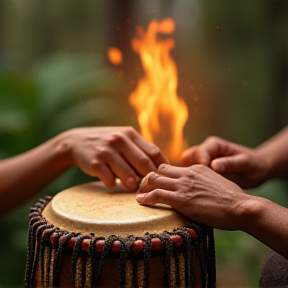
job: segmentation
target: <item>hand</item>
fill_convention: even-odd
[[[145,205],[153,205],[157,203],[167,204],[187,217],[195,221],[220,229],[229,230],[241,229],[242,225],[243,207],[247,207],[248,200],[253,196],[245,194],[240,187],[216,173],[208,167],[201,165],[194,165],[188,168],[165,165],[161,165],[156,173],[154,172],[149,173],[143,180],[140,191],[136,198],[139,203]]]
[[[217,137],[212,136],[206,139],[201,145],[192,147],[183,152],[182,157],[182,161],[185,166],[189,166],[195,164],[202,164],[211,167],[216,172],[239,185],[243,188],[252,188],[261,184],[267,180],[268,176],[268,164],[265,156],[260,153],[257,149],[251,149],[225,140]]]
[[[96,176],[102,180],[106,186],[111,187],[115,184],[116,177],[120,178],[121,182],[131,191],[136,191],[140,181],[143,176],[152,171],[156,171],[159,165],[167,162],[164,156],[158,147],[146,141],[140,134],[130,127],[92,127],[90,128],[76,128],[63,133],[64,140],[62,143],[62,148],[66,149],[69,161],[74,165],[76,165],[86,173],[92,176]]]

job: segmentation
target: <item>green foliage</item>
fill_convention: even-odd
[[[0,73],[0,159],[12,156],[30,149],[61,132],[74,127],[88,125],[99,125],[110,116],[112,101],[110,96],[115,88],[115,77],[98,57],[78,54],[61,53],[52,55],[41,60],[29,71],[22,72],[11,68]],[[38,191],[41,193],[20,209],[0,219],[0,231],[5,231],[5,237],[0,238],[0,253],[1,257],[0,266],[0,286],[11,287],[23,287],[27,241],[28,213],[31,206],[42,193],[54,194],[71,185],[87,181],[88,177],[75,168],[66,173],[56,181],[45,192]],[[17,197],[17,190],[14,195]]]

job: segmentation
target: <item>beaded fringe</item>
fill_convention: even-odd
[[[112,235],[105,239],[92,234],[88,236],[59,230],[41,217],[41,213],[51,198],[47,198],[31,208],[28,236],[28,246],[25,279],[26,287],[36,287],[36,270],[40,264],[41,270],[43,287],[59,287],[59,282],[63,260],[67,253],[72,254],[71,273],[71,280],[75,288],[88,288],[101,287],[101,275],[103,271],[105,259],[113,256],[119,259],[118,276],[119,282],[118,287],[135,288],[149,288],[150,260],[154,257],[163,257],[162,268],[165,284],[167,288],[203,287],[212,288],[216,287],[215,251],[213,229],[193,222],[189,227],[178,228],[171,232],[166,232],[159,234],[147,234],[143,237],[136,238],[131,235],[125,238]]]

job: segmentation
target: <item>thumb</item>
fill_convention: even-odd
[[[224,157],[217,158],[212,161],[210,166],[215,172],[220,173],[233,173],[242,172],[246,170],[246,169],[250,167],[249,157],[247,157],[247,154],[242,153],[236,155]]]

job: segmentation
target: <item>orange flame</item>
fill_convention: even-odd
[[[143,78],[139,80],[136,88],[130,95],[129,101],[136,111],[139,123],[143,137],[149,141],[159,146],[169,160],[178,162],[180,158],[181,153],[186,146],[186,142],[183,136],[183,129],[188,117],[188,110],[187,106],[182,98],[178,98],[177,93],[178,78],[177,75],[177,68],[175,62],[169,55],[170,50],[174,48],[174,40],[170,38],[162,39],[157,38],[157,33],[169,34],[174,31],[174,23],[172,19],[167,18],[160,22],[153,20],[149,25],[145,34],[143,27],[138,27],[137,32],[137,37],[133,39],[131,44],[134,51],[139,54],[145,74]]]
[[[121,64],[122,62],[122,57],[123,59],[122,53],[119,49],[115,47],[112,47],[108,49],[108,58],[112,64],[117,65]]]

